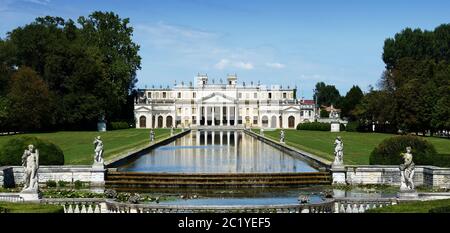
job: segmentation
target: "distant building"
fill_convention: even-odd
[[[299,123],[314,121],[314,100],[301,100],[295,99],[295,89],[278,85],[269,86],[251,83],[238,84],[236,75],[228,75],[225,83],[214,81],[210,81],[207,75],[197,74],[195,87],[191,82],[188,86],[184,83],[175,84],[173,88],[159,88],[141,89],[135,102],[134,110],[137,128],[168,128],[173,126],[178,127],[213,127],[234,128],[251,127],[274,128],[295,128]]]

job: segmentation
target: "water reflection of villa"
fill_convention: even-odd
[[[153,172],[176,173],[270,173],[293,172],[312,172],[316,170],[303,161],[292,157],[288,154],[281,151],[263,142],[240,131],[195,131],[180,138],[165,146],[160,147],[119,168],[119,171]]]
[[[251,82],[248,86],[246,83],[238,84],[236,75],[228,75],[226,84],[220,80],[218,84],[213,80],[209,83],[208,76],[199,74],[196,78],[198,84],[193,87],[192,82],[188,85],[182,82],[172,88],[155,88],[140,90],[139,96],[136,100],[134,108],[137,128],[161,128],[174,126],[179,127],[212,127],[225,128],[246,127],[283,128],[295,128],[299,123],[314,120],[314,101],[296,99],[296,88],[284,88],[279,85],[268,86]]]

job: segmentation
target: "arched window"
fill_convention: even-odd
[[[158,118],[158,128],[163,128],[163,117],[162,116],[158,116],[157,120]]]
[[[277,117],[276,116],[272,116],[271,121],[271,126],[269,127],[273,128],[276,128]]]
[[[291,128],[295,128],[295,117],[294,116],[290,116],[288,119],[288,127]]]
[[[167,128],[171,128],[173,123],[173,119],[172,116],[167,116],[166,119],[166,126]]]
[[[268,127],[268,117],[267,116],[263,116],[262,119],[262,127],[266,127],[264,128]]]
[[[146,128],[146,117],[145,116],[141,116],[139,119],[139,127],[142,128]]]

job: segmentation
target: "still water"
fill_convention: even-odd
[[[157,148],[118,168],[119,171],[150,172],[181,173],[270,173],[293,172],[313,172],[317,170],[301,160],[294,158],[287,154],[240,131],[194,131],[166,145]]]

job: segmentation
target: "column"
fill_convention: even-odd
[[[234,108],[235,112],[234,116],[235,115],[234,119],[235,117],[234,121],[234,125],[237,126],[238,124],[238,112],[239,110],[237,104]]]
[[[230,126],[230,111],[231,107],[229,106],[227,106],[227,112],[226,110],[227,114],[227,125]]]
[[[196,121],[196,125],[199,126],[200,126],[201,112],[201,106],[199,103],[197,106]]]
[[[208,125],[207,122],[207,107],[205,104],[204,109],[204,119],[205,117],[204,125],[207,126]]]
[[[212,126],[215,126],[215,106],[213,105],[211,109],[212,111]]]
[[[148,128],[153,128],[153,121],[152,120],[153,116],[151,113],[149,116],[149,124],[146,124],[150,127]]]
[[[167,116],[163,116],[163,117],[162,127],[160,128],[166,128],[166,124]]]
[[[204,145],[207,145],[207,136],[208,132],[206,131],[204,131],[204,135],[205,141]],[[205,152],[207,150],[205,147]],[[206,156],[206,153],[205,154]]]
[[[223,126],[223,105],[221,105],[220,108],[220,126]]]

